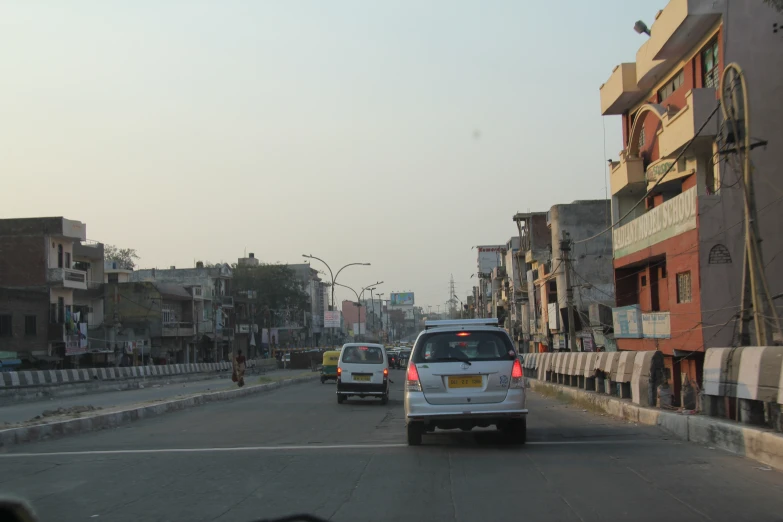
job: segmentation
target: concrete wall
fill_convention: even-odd
[[[37,291],[0,288],[0,315],[10,314],[12,318],[12,337],[0,337],[0,351],[10,351],[28,355],[34,352],[46,352],[47,344],[49,316],[49,294],[44,290]],[[25,335],[25,318],[28,314],[36,317],[36,335]]]
[[[565,265],[560,263],[559,243],[563,231],[567,231],[573,241],[589,238],[599,233],[607,227],[611,218],[611,202],[607,200],[591,200],[587,201],[576,201],[570,204],[555,205],[550,209],[551,242],[553,246],[553,258],[552,267],[556,274],[558,300],[562,309],[567,301],[566,296]],[[590,302],[597,302],[613,304],[614,287],[612,261],[612,236],[608,233],[587,242],[573,245],[570,256],[572,260],[573,276],[572,285],[584,284],[586,280],[594,287],[590,289],[582,288],[574,292],[574,302],[586,316]]]
[[[783,128],[780,123],[783,119],[783,106],[779,102],[783,80],[783,69],[768,65],[783,63],[783,48],[780,31],[773,33],[772,23],[783,24],[783,15],[761,2],[736,2],[728,1],[723,23],[728,27],[728,37],[722,40],[723,65],[734,62],[741,66],[747,82],[750,106],[751,128],[750,135],[768,141],[770,146],[754,149],[751,154],[754,167],[755,194],[764,261],[772,295],[783,293],[783,278],[776,276],[783,272],[783,255],[777,255],[783,248],[783,237],[780,226],[783,221],[783,183],[780,176],[780,166],[783,162]],[[722,284],[703,284],[702,289],[703,310],[712,310],[704,313],[704,321],[713,324],[722,324],[730,320],[734,310],[713,310],[740,304],[743,236],[742,213],[742,191],[724,187],[735,183],[738,174],[725,163],[719,164],[723,187],[710,203],[716,207],[708,212],[700,210],[700,252],[703,281],[720,281]],[[707,347],[726,346],[732,343],[732,325],[726,328],[714,328],[706,340]],[[726,246],[731,253],[732,264],[709,264],[709,252],[718,244]],[[783,300],[778,300],[778,312],[783,314]]]
[[[42,236],[0,236],[0,286],[13,287],[45,286],[47,275],[47,261],[46,238]]]

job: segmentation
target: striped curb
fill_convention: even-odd
[[[30,386],[55,385],[103,381],[113,381],[146,377],[183,375],[224,371],[232,370],[232,363],[222,362],[220,363],[200,363],[131,367],[116,367],[83,369],[0,372],[0,389],[5,389]],[[277,369],[275,360],[270,363],[261,363],[258,365],[272,369]]]

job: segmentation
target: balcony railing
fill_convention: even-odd
[[[636,82],[636,63],[633,62],[629,63],[623,63],[615,67],[610,77],[600,88],[601,111],[602,115],[614,115],[621,114],[642,96]]]
[[[664,116],[662,124],[662,130],[659,135],[659,156],[663,158],[672,155],[696,136],[697,132],[708,120],[717,106],[715,89],[709,88],[693,89],[686,94],[686,104],[676,112]],[[701,131],[700,135],[704,140],[711,141],[718,132],[718,118],[712,118]]]
[[[80,289],[85,290],[88,288],[87,281],[87,273],[83,271],[66,268],[49,268],[47,274],[47,282],[67,288]]]
[[[638,157],[628,157],[626,151],[622,151],[620,162],[613,162],[610,177],[610,182],[612,195],[616,195],[624,193],[627,191],[633,192],[635,189],[639,191],[643,190],[645,185],[645,172],[642,158]]]
[[[194,325],[190,322],[164,322],[162,329],[162,337],[184,337],[193,336],[195,333]]]

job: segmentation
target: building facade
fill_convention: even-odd
[[[189,322],[195,337],[195,356],[188,348],[188,343],[180,342],[165,342],[166,346],[161,345],[163,353],[173,352],[177,362],[192,362],[224,360],[234,348],[233,344],[235,327],[233,318],[234,298],[231,293],[232,270],[228,264],[205,266],[202,262],[198,262],[195,268],[146,269],[133,271],[129,277],[131,282],[165,283],[184,288],[193,301],[193,308]],[[168,318],[179,317],[173,304]],[[184,322],[177,319],[163,322]],[[160,312],[167,314],[165,309]]]
[[[624,149],[610,165],[613,222],[619,222],[613,233],[613,258],[617,305],[613,311],[614,332],[619,350],[660,350],[664,356],[667,376],[673,383],[676,398],[684,379],[700,382],[705,348],[735,344],[734,320],[739,312],[742,292],[744,185],[730,122],[725,121],[719,105],[719,82],[727,63],[739,64],[746,80],[752,126],[748,134],[772,145],[751,151],[759,229],[764,242],[762,257],[773,295],[783,291],[783,256],[777,256],[783,247],[779,229],[783,216],[781,184],[776,180],[783,158],[780,93],[783,71],[771,63],[783,63],[783,46],[771,23],[781,16],[765,3],[703,0],[672,0],[658,13],[647,38],[636,54],[636,62],[619,64],[600,88],[601,113],[621,116]]]
[[[96,244],[81,246],[86,241],[86,225],[82,222],[59,217],[0,219],[0,347],[0,351],[17,353],[18,357],[31,365],[42,366],[50,363],[67,367],[78,366],[80,357],[89,350],[89,332],[94,332],[103,323],[100,293],[100,276],[98,271],[94,271],[90,263],[94,261],[97,269],[102,263],[103,247]]]

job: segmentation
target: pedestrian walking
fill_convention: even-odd
[[[234,358],[233,363],[233,367],[232,380],[237,383],[239,387],[244,386],[244,376],[246,368],[246,358],[242,353],[241,349],[237,351],[237,354]]]

